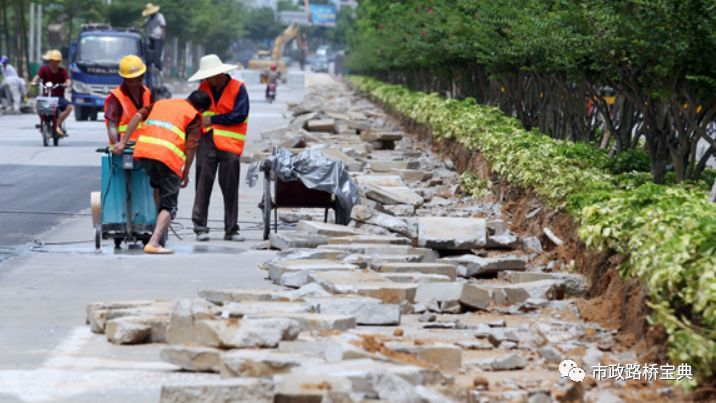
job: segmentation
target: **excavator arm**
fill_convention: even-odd
[[[294,23],[287,27],[285,31],[275,39],[272,55],[272,60],[281,60],[282,58],[283,47],[289,42],[293,39],[295,39],[300,47],[302,44],[302,39],[300,35],[300,30],[298,24]]]

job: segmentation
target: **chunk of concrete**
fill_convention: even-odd
[[[432,172],[414,169],[401,169],[399,172],[402,179],[408,182],[420,182],[428,180],[432,178]]]
[[[342,162],[346,169],[351,172],[362,172],[366,164],[347,155],[338,149],[329,147],[321,148],[321,152],[327,159]]]
[[[338,260],[345,256],[345,252],[344,251],[328,249],[302,248],[295,249],[291,249],[283,250],[277,253],[277,257],[284,260],[295,259],[315,259]]]
[[[370,168],[373,172],[384,173],[390,173],[401,170],[406,169],[418,169],[420,166],[419,161],[389,161],[375,160],[370,163]]]
[[[330,238],[326,236],[317,234],[305,233],[298,232],[296,233],[285,232],[277,233],[272,232],[269,237],[270,244],[273,249],[285,250],[293,248],[315,248],[320,245],[328,244]]]
[[[379,210],[387,214],[395,216],[413,216],[415,213],[415,208],[413,205],[405,204],[397,204],[393,205],[379,205]]]
[[[484,370],[501,371],[522,369],[526,367],[528,362],[526,359],[519,355],[515,354],[511,354],[509,355],[479,360],[472,363]]]
[[[160,358],[164,361],[174,365],[179,366],[182,370],[196,372],[213,372],[218,373],[220,369],[221,350],[209,347],[194,346],[174,345],[170,345],[163,348],[160,352]]]
[[[203,320],[214,319],[217,308],[205,300],[199,299],[180,299],[175,303],[166,335],[167,343],[172,344],[181,344],[195,341],[196,329],[196,322]]]
[[[438,258],[438,254],[434,250],[425,248],[415,248],[408,245],[391,245],[369,244],[331,244],[319,246],[318,249],[328,249],[339,250],[345,253],[372,255],[419,255],[423,256],[423,261],[428,262],[434,261]]]
[[[366,186],[366,187],[366,198],[373,200],[383,204],[392,205],[398,204],[401,205],[408,204],[417,207],[423,204],[424,198],[408,187],[385,187],[370,185]]]
[[[403,138],[403,134],[399,132],[384,132],[371,130],[367,130],[362,132],[360,136],[362,140],[366,142],[381,141],[390,141],[392,142],[399,141]]]
[[[486,247],[490,249],[499,249],[514,250],[520,248],[522,243],[519,237],[511,233],[506,233],[499,235],[488,235]]]
[[[506,222],[503,220],[498,219],[496,220],[490,220],[486,222],[486,226],[488,231],[488,236],[495,236],[502,235],[508,233],[509,229]]]
[[[288,373],[292,368],[300,366],[303,362],[310,361],[317,363],[323,362],[321,360],[301,354],[283,353],[272,350],[232,350],[221,355],[220,364],[220,373],[222,378],[241,377],[270,377],[277,374]]]
[[[269,301],[285,298],[281,294],[279,290],[267,289],[205,289],[198,292],[200,297],[214,304],[221,305],[227,302]]]
[[[353,254],[348,254],[340,261],[347,263],[355,264],[361,269],[368,269],[377,264],[384,263],[396,263],[419,262],[423,261],[424,257],[420,255],[383,255],[385,254],[377,255]],[[418,272],[413,274],[419,274]]]
[[[296,288],[308,283],[308,272],[327,271],[354,270],[359,268],[355,265],[328,260],[320,259],[295,259],[293,260],[285,260],[269,262],[266,263],[269,270],[269,277],[274,283],[282,285],[291,286]],[[291,274],[295,274],[292,276],[286,276]]]
[[[365,234],[362,231],[342,225],[302,220],[297,225],[297,231],[300,231],[322,235],[330,237],[353,236]]]
[[[377,235],[360,235],[358,236],[336,237],[330,239],[329,244],[374,244],[409,245],[411,241],[407,238],[394,236],[394,235],[385,236]]]
[[[511,255],[505,255],[490,257],[482,257],[475,255],[469,254],[467,255],[455,256],[441,259],[441,261],[458,265],[458,272],[461,276],[466,278],[475,277],[489,276],[504,270],[523,271],[527,268],[525,259]]]
[[[306,303],[310,304],[316,312],[320,312],[321,314],[344,315],[355,317],[357,325],[380,325],[384,326],[393,325],[399,325],[401,316],[400,306],[396,304],[382,304],[379,299],[364,297],[351,297],[343,298],[332,297],[328,298],[307,298]]]
[[[541,242],[538,237],[533,236],[529,236],[522,239],[522,248],[527,252],[531,252],[542,253],[543,251]]]
[[[516,284],[534,282],[544,280],[551,280],[563,282],[565,286],[565,291],[567,295],[581,296],[585,295],[589,289],[589,283],[586,277],[580,274],[572,273],[553,273],[531,272],[509,271],[503,271],[498,274],[498,278],[511,283]]]
[[[426,283],[418,284],[417,287],[415,301],[418,303],[426,304],[432,301],[437,301],[441,302],[450,301],[459,301],[462,296],[465,284],[461,283]]]
[[[427,262],[419,262],[417,263],[381,263],[374,266],[373,269],[382,273],[413,273],[434,274],[438,274],[446,276],[453,280],[457,277],[457,267],[454,265],[449,263]]]
[[[421,360],[436,366],[442,370],[449,371],[458,371],[462,366],[462,349],[454,345],[440,343],[417,345],[412,343],[400,342],[386,342],[385,347],[394,351],[414,355]]]
[[[404,283],[397,283],[389,281],[385,281],[378,273],[370,271],[358,271],[342,272],[316,272],[309,275],[310,280],[319,284],[328,291],[334,294],[356,294],[376,298],[386,303],[394,303],[398,304],[404,301],[410,302],[414,302],[417,285]]]
[[[305,128],[309,131],[312,132],[319,132],[336,133],[336,123],[334,119],[315,119],[307,121]]]
[[[138,344],[143,343],[148,339],[151,332],[151,325],[140,321],[135,317],[123,317],[108,321],[106,325],[106,329],[105,333],[108,341],[113,344]]]
[[[274,381],[276,385],[275,399],[274,403],[299,403],[344,402],[346,403],[354,401],[349,397],[352,391],[352,383],[346,378],[330,376],[324,376],[306,375],[297,373],[293,374],[282,374],[274,377]]]
[[[380,273],[381,277],[387,280],[400,283],[411,283],[415,284],[430,283],[450,283],[452,280],[447,276],[439,274],[408,273]]]
[[[394,216],[386,214],[362,205],[357,205],[353,207],[351,214],[351,218],[356,221],[363,223],[371,224],[385,228],[392,232],[400,234],[412,239],[416,238],[417,234],[415,231],[406,221]]]
[[[90,324],[90,318],[94,311],[103,310],[127,309],[128,308],[145,307],[153,305],[160,301],[150,300],[132,300],[128,301],[121,301],[103,302],[91,303],[86,306],[86,324]]]
[[[217,402],[248,403],[274,403],[274,385],[272,381],[259,378],[233,378],[221,380],[196,382],[173,385],[162,385],[159,403],[194,403]]]
[[[249,315],[266,312],[287,313],[300,313],[298,312],[308,313],[315,312],[312,306],[308,304],[300,302],[290,302],[262,301],[260,302],[243,302],[239,303],[235,302],[230,302],[224,305],[222,311],[222,317],[233,317],[240,318]]]
[[[245,318],[240,320],[200,320],[196,322],[196,330],[193,342],[200,345],[223,348],[275,348],[281,340],[294,340],[301,330],[299,323],[294,320],[283,318]]]
[[[171,314],[173,302],[169,301],[155,302],[149,305],[129,307],[113,308],[94,308],[90,310],[88,319],[91,331],[98,334],[105,333],[106,322],[110,320],[125,317],[165,316]]]
[[[363,187],[371,185],[373,186],[394,187],[405,187],[406,185],[400,176],[394,175],[359,175],[355,177],[356,183]]]
[[[301,331],[308,332],[316,330],[346,330],[356,328],[356,320],[355,316],[343,315],[333,315],[321,313],[310,313],[298,312],[294,313],[282,312],[265,312],[248,315],[247,318],[252,319],[270,319],[274,318],[289,319],[297,322],[301,328]]]
[[[469,250],[484,247],[486,244],[486,224],[484,219],[476,218],[429,217],[418,217],[418,242],[419,246],[435,249],[450,250]]]

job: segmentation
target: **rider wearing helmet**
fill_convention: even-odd
[[[144,62],[137,55],[127,55],[120,60],[119,67],[119,74],[123,79],[123,83],[110,92],[109,96],[105,99],[104,110],[105,121],[110,145],[118,142],[124,134],[132,117],[139,112],[146,116],[151,108],[151,94],[149,89],[143,85],[143,80],[146,69]],[[137,140],[133,138],[129,140]]]
[[[268,98],[269,86],[270,85],[277,85],[277,83],[280,77],[280,72],[277,71],[277,66],[274,62],[272,65],[271,63],[270,69],[266,74],[267,80],[266,95]]]
[[[35,77],[30,81],[33,85],[37,84],[41,79],[43,83],[64,84],[52,90],[50,96],[59,98],[57,111],[60,113],[57,120],[56,131],[60,136],[67,136],[62,129],[62,125],[73,109],[72,105],[65,97],[65,88],[71,87],[71,82],[67,70],[60,66],[62,59],[62,53],[58,50],[51,50],[47,52],[49,62],[46,66],[42,66]]]

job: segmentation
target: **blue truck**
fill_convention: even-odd
[[[118,63],[123,56],[134,54],[143,59],[147,65],[147,72],[145,76],[145,83],[152,92],[153,99],[169,98],[171,94],[162,83],[161,75],[151,62],[154,56],[147,46],[147,40],[139,30],[113,28],[105,24],[89,24],[83,26],[75,42],[71,44],[69,54],[70,61],[69,70],[72,81],[72,99],[76,121],[97,120],[97,113],[102,111],[105,99],[112,89],[121,84],[122,79],[118,74]]]

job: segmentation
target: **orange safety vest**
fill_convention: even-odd
[[[111,92],[121,104],[122,108],[122,115],[118,123],[119,141],[123,136],[127,129],[129,123],[138,110],[135,105],[130,96],[120,89],[122,87],[118,87],[111,91]],[[151,104],[151,94],[149,89],[145,86],[143,86],[142,97],[142,107],[145,107]],[[136,141],[138,136],[136,129],[129,141]],[[105,100],[104,109],[106,113],[109,97],[109,95]],[[105,117],[105,123],[108,128],[109,126],[109,122]],[[142,126],[141,121],[137,128]]]
[[[197,111],[186,99],[164,99],[154,103],[153,107],[142,128],[137,130],[139,134],[134,151],[134,159],[146,158],[156,160],[163,163],[180,177],[182,177],[185,161],[186,129],[191,122],[200,115]]]
[[[236,154],[240,156],[243,152],[248,126],[247,122],[248,116],[242,123],[234,125],[223,125],[213,124],[205,128],[204,133],[213,130],[213,141],[217,149]],[[209,85],[205,80],[201,82],[199,88],[207,93],[210,97],[212,102],[210,109],[203,113],[204,116],[212,116],[218,114],[225,114],[233,111],[235,101],[243,82],[231,78],[225,87],[217,104]]]

